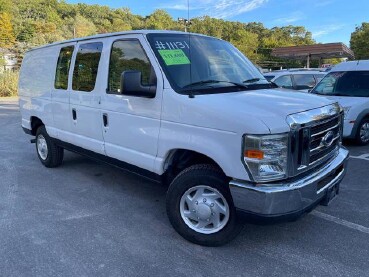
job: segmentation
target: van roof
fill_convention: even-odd
[[[351,61],[343,62],[333,67],[330,71],[330,72],[345,71],[369,71],[369,60],[354,60],[356,61]]]
[[[109,33],[99,34],[91,36],[76,38],[68,40],[56,42],[49,44],[33,48],[28,50],[27,52],[48,47],[59,45],[72,42],[76,42],[94,39],[101,38],[117,36],[123,35],[134,34],[142,34],[144,35],[152,33],[160,33],[181,34],[189,34],[193,35],[206,36],[201,34],[184,32],[180,31],[157,30],[134,30],[132,31],[126,31]]]

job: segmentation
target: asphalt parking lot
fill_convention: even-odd
[[[351,154],[348,172],[341,186],[340,195],[327,207],[319,206],[316,210],[297,221],[265,226],[246,224],[240,235],[232,242],[222,247],[208,248],[194,245],[184,240],[172,228],[165,214],[165,187],[112,167],[100,164],[67,151],[62,167],[50,170],[42,166],[36,155],[35,145],[28,143],[31,137],[24,134],[20,126],[20,116],[17,101],[0,101],[0,276],[369,276],[369,146],[359,147],[348,144]]]

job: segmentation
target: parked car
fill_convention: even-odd
[[[333,67],[327,75],[311,92],[314,94],[323,95],[327,97],[328,99],[339,102],[344,108],[345,113],[344,118],[344,122],[343,137],[354,139],[359,145],[364,145],[369,143],[369,60],[362,60],[360,61],[355,61],[343,62]]]
[[[25,132],[35,137],[36,152],[42,164],[48,168],[62,165],[64,149],[71,150],[125,169],[157,181],[169,183],[166,199],[166,210],[173,228],[187,240],[204,245],[221,245],[235,237],[241,228],[237,221],[243,215],[269,219],[280,218],[295,218],[319,204],[327,204],[339,192],[339,185],[345,174],[348,151],[340,144],[343,112],[338,104],[325,98],[309,94],[291,94],[268,82],[249,60],[228,42],[207,36],[178,32],[141,30],[81,38],[48,45],[28,51],[23,60],[20,74],[19,89],[22,126]]]
[[[265,74],[264,73],[264,77],[269,81],[274,83],[278,86],[283,88],[295,90],[299,90],[307,92],[315,86],[326,74],[325,70],[314,69],[316,70],[306,69],[292,69],[288,70],[273,71]]]

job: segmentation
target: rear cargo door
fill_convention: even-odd
[[[69,98],[71,90],[71,65],[74,51],[76,47],[76,43],[70,43],[66,44],[59,45],[58,56],[55,72],[55,76],[53,88],[51,90],[52,100],[52,104],[51,108],[53,117],[54,124],[53,126],[56,132],[56,137],[62,141],[71,142],[72,137],[70,136],[71,128],[71,117],[69,113],[69,104],[70,100]]]

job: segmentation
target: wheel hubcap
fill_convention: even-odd
[[[367,123],[365,123],[361,126],[360,133],[360,137],[362,141],[363,142],[365,143],[369,141],[369,123],[365,122]]]
[[[48,155],[48,149],[47,145],[46,140],[43,135],[39,135],[37,138],[37,149],[38,153],[42,160],[46,160]]]
[[[197,232],[205,234],[209,234],[217,232],[224,228],[228,222],[230,213],[227,201],[219,191],[209,186],[197,186],[189,189],[183,195],[180,202],[180,214],[186,225]]]

